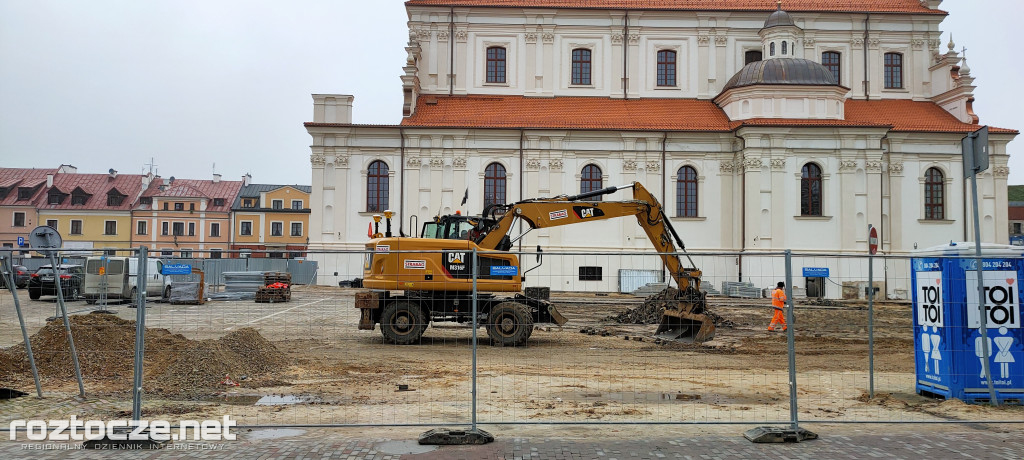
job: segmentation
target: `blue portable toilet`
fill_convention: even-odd
[[[916,384],[917,394],[961,399],[966,402],[989,402],[991,398],[983,369],[984,358],[978,297],[976,262],[974,255],[974,243],[953,243],[917,252],[912,261],[912,275]],[[1018,282],[1024,281],[1024,265],[1021,249],[1006,245],[982,245],[985,300],[984,304],[989,344],[989,363],[993,386],[1000,402],[1021,404],[1024,399],[1024,333],[1021,326],[1020,307],[1023,296]]]

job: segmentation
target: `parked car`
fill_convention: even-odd
[[[29,283],[31,273],[24,265],[13,265],[15,281],[15,286],[18,288],[25,288]],[[7,285],[8,274],[5,270],[0,277],[0,288],[6,289]]]
[[[81,290],[84,283],[84,268],[80,265],[63,264],[58,266],[57,274],[49,263],[40,267],[30,278],[28,286],[29,298],[33,300],[39,299],[43,295],[57,295],[55,275],[59,276],[61,288],[65,300],[73,300],[81,297]]]

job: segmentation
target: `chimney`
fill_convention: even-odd
[[[348,95],[326,94],[313,94],[314,104],[314,123],[352,124],[352,112],[354,96]]]
[[[110,180],[111,179],[115,179],[116,178],[118,173],[115,169],[111,168],[108,171]]]
[[[46,176],[46,180],[47,188],[49,188],[53,186],[54,179],[54,175],[53,174],[49,174]]]
[[[148,189],[153,180],[154,176],[151,172],[142,176],[142,189],[144,190]]]
[[[247,186],[250,185],[252,176],[251,175],[247,173],[246,175],[242,176],[242,178],[243,186]]]
[[[219,183],[221,180],[221,174],[213,174],[213,177],[212,182],[215,183]]]

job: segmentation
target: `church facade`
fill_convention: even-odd
[[[962,175],[961,138],[982,126],[972,109],[974,76],[950,37],[941,41],[942,0],[789,0],[785,2],[725,0],[595,1],[541,0],[407,0],[409,39],[401,83],[405,98],[401,122],[392,126],[352,124],[352,95],[314,94],[314,119],[304,125],[313,139],[310,250],[363,250],[372,216],[391,209],[405,234],[419,234],[416,227],[442,213],[479,214],[487,204],[581,192],[638,181],[657,194],[689,250],[755,254],[787,249],[824,256],[866,253],[868,224],[878,229],[880,253],[901,255],[950,241],[973,240],[969,190]],[[523,241],[523,248],[544,247],[544,251],[652,251],[643,231],[629,218],[533,231]],[[990,127],[990,168],[978,177],[983,242],[1007,242],[1007,146],[1017,131]],[[765,266],[748,257],[719,275],[734,280]],[[340,268],[339,278],[359,274],[360,266],[341,259],[324,262]],[[550,272],[575,274],[581,263],[569,259]],[[615,266],[607,266],[608,290],[615,290]],[[619,191],[604,200],[629,200],[629,191]]]

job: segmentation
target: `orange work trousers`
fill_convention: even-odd
[[[783,330],[787,329],[786,319],[785,318],[784,311],[780,309],[774,309],[774,314],[768,330],[774,330],[777,324],[781,325]]]

